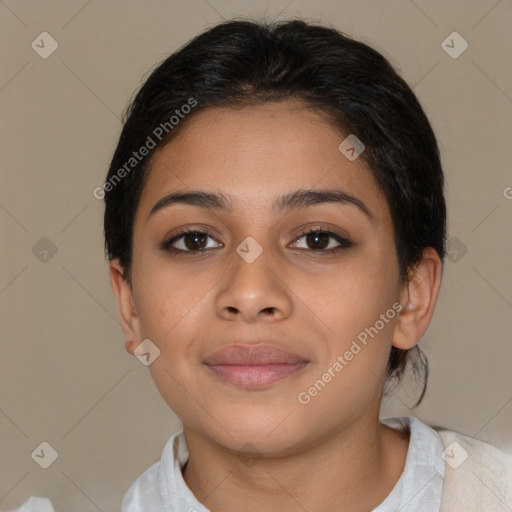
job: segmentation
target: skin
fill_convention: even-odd
[[[303,511],[367,511],[379,505],[392,490],[404,468],[410,436],[378,423],[388,355],[392,345],[407,350],[418,342],[431,320],[441,281],[441,262],[434,249],[427,249],[406,283],[401,283],[388,204],[361,157],[351,162],[337,149],[344,137],[317,113],[305,109],[300,103],[288,101],[234,110],[211,108],[196,113],[171,142],[157,151],[136,214],[133,239],[132,287],[124,280],[118,260],[110,262],[111,283],[118,302],[127,350],[132,354],[141,341],[148,338],[160,349],[160,355],[149,367],[159,393],[182,421],[190,457],[183,471],[185,481],[197,498],[213,512],[276,510]],[[201,363],[212,350],[241,341],[255,344],[265,339],[310,361],[303,370],[264,389],[248,390],[223,382]],[[313,385],[351,345],[359,333],[371,326],[398,300],[403,309],[305,406],[296,397]],[[363,202],[372,218],[352,204],[324,203],[283,212],[271,208],[276,197],[300,189],[340,189]],[[149,215],[156,202],[171,192],[190,189],[222,193],[233,198],[230,212],[176,203]],[[159,247],[186,227],[209,231],[202,254],[183,252],[174,254]],[[302,235],[315,226],[349,239],[353,245],[332,255],[314,249],[340,246],[334,237],[310,242]],[[236,247],[250,235],[264,251],[250,264],[237,254]],[[174,243],[175,248],[195,247],[182,238]]]

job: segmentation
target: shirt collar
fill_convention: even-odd
[[[445,446],[439,434],[418,419],[411,417],[384,418],[380,422],[394,429],[409,430],[410,440],[404,469],[399,479],[385,500],[371,512],[439,512],[445,472],[445,466],[441,456]],[[189,458],[189,454],[184,433],[180,431],[172,436],[166,444],[158,467],[158,481],[150,485],[151,490],[146,487],[146,496],[157,494],[160,506],[171,503],[177,506],[179,510],[201,512],[211,512],[200,503],[185,482],[182,471]]]
[[[371,512],[438,512],[440,509],[442,492],[445,475],[445,466],[441,455],[444,449],[444,444],[438,433],[415,417],[401,417],[384,419],[380,422],[392,428],[410,431],[410,440],[404,469],[398,481],[390,493],[380,505]]]

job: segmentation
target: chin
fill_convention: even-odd
[[[305,434],[304,429],[305,425],[302,420],[298,420],[298,416],[289,410],[282,407],[269,411],[267,406],[265,411],[258,412],[254,407],[245,409],[232,407],[223,414],[216,412],[214,416],[218,422],[210,423],[206,429],[205,434],[213,438],[216,442],[233,451],[251,451],[268,456],[283,456],[293,451],[294,446],[303,443]]]

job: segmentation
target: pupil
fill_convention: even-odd
[[[203,248],[204,243],[205,235],[198,232],[188,234],[185,238],[185,244],[187,248],[188,249],[192,249]],[[193,243],[188,243],[191,239]]]
[[[315,247],[318,249],[323,249],[327,247],[328,245],[328,236],[325,235],[327,234],[315,233],[311,233],[307,235],[307,241],[308,245],[317,245],[319,244],[318,239],[323,239],[324,243],[320,243],[321,247]]]

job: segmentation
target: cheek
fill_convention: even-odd
[[[140,304],[139,315],[142,335],[152,341],[160,351],[160,355],[148,368],[160,393],[173,410],[180,411],[182,402],[187,396],[185,389],[194,388],[200,363],[199,354],[209,333],[208,326],[211,320],[211,306],[212,289],[219,276],[207,273],[188,272],[182,266],[160,265],[154,262],[148,262],[141,270],[138,275],[137,299]],[[186,400],[183,406],[188,406]]]
[[[321,276],[308,276],[303,278],[304,286],[304,294],[308,296],[313,309],[323,319],[328,320],[328,325],[343,326],[345,330],[358,327],[363,328],[374,323],[377,318],[389,308],[398,296],[397,278],[393,269],[390,265],[375,257],[364,257],[357,255],[343,265],[338,265],[335,270]]]
[[[395,308],[397,299],[396,288],[390,285],[385,273],[368,266],[362,267],[353,266],[345,271],[340,271],[337,279],[325,280],[324,285],[325,294],[312,294],[317,320],[324,349],[311,377],[303,386],[301,398],[309,402],[307,406],[312,417],[323,417],[336,415],[339,420],[354,414],[378,398],[380,389],[386,377],[385,375],[397,313]]]
[[[346,382],[351,381],[355,382],[371,377],[369,370],[381,376],[386,366],[396,320],[396,311],[392,306],[397,304],[399,290],[397,272],[394,261],[380,257],[377,250],[364,256],[355,257],[346,265],[340,265],[336,272],[315,281],[309,279],[306,289],[311,291],[310,295],[305,289],[304,294],[309,296],[309,302],[320,326],[324,326],[325,352],[322,364],[328,368],[337,360],[338,356],[342,356]]]
[[[178,331],[190,321],[190,317],[194,315],[196,310],[202,308],[202,300],[206,297],[211,286],[208,280],[204,279],[204,274],[201,278],[179,265],[164,264],[154,258],[150,260],[140,260],[140,265],[136,268],[137,276],[137,284],[134,291],[138,306],[141,328],[147,337],[158,339],[162,341],[173,338],[174,331]]]

